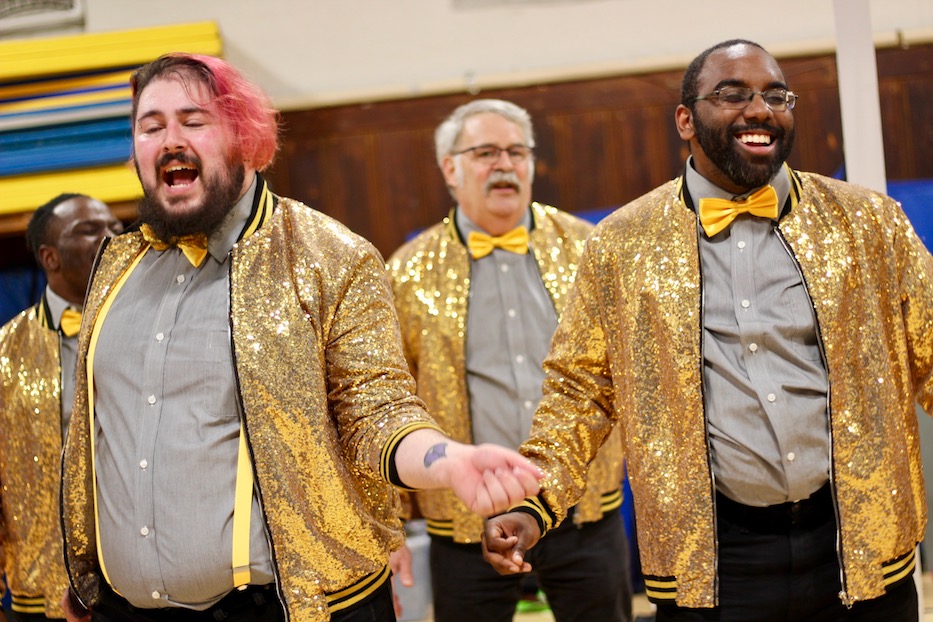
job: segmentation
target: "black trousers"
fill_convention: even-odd
[[[234,591],[206,611],[195,611],[182,608],[142,609],[134,607],[121,597],[108,588],[103,592],[101,600],[92,611],[92,620],[103,622],[285,622],[284,611],[273,586],[254,586],[242,591]],[[364,600],[332,615],[331,622],[395,622],[390,582],[386,581],[378,590]]]
[[[569,518],[559,527],[545,536],[527,555],[556,620],[560,622],[627,622],[632,619],[631,606],[632,591],[630,577],[628,547],[622,519],[618,511],[611,511],[600,521],[576,527]],[[435,622],[512,622],[518,600],[522,597],[521,585],[525,575],[500,576],[482,557],[481,544],[457,544],[448,538],[431,536],[430,558]]]
[[[840,602],[841,577],[836,548],[836,521],[828,486],[802,504],[784,504],[771,510],[764,508],[749,508],[717,495],[719,554],[719,607],[712,609],[692,609],[659,603],[655,622],[917,622],[919,615],[916,587],[911,576],[890,587],[885,595],[877,599],[855,603],[850,610]]]

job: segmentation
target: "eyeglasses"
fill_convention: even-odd
[[[717,100],[720,106],[728,109],[741,110],[747,107],[752,101],[755,95],[760,95],[767,106],[773,111],[778,112],[793,109],[798,97],[794,92],[781,88],[775,88],[762,91],[754,91],[748,87],[726,86],[707,94],[696,97],[695,101],[706,100]]]
[[[524,162],[533,156],[533,149],[527,145],[516,144],[503,148],[498,146],[485,144],[464,149],[450,154],[455,156],[467,153],[472,153],[473,158],[481,163],[489,165],[496,163],[499,159],[502,152],[506,152],[510,160],[514,164],[519,164]]]

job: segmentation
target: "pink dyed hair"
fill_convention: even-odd
[[[245,165],[263,171],[273,163],[278,146],[278,132],[279,114],[260,88],[246,79],[238,70],[224,60],[211,56],[181,53],[166,54],[135,71],[131,77],[133,132],[141,93],[152,81],[173,74],[185,81],[192,79],[205,85],[212,94],[224,120],[232,127],[241,159]]]

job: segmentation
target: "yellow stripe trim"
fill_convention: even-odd
[[[45,615],[45,604],[46,600],[44,596],[23,596],[11,594],[11,608],[14,612],[29,614],[36,614]]]
[[[900,571],[890,576],[886,577],[883,582],[885,586],[891,585],[902,579],[912,573],[915,567],[915,560],[912,559],[910,564],[906,567]]]
[[[601,497],[601,509],[603,513],[615,510],[621,507],[623,503],[623,497],[621,489],[618,489],[609,493],[603,493]]]
[[[268,220],[272,213],[274,204],[273,195],[266,182],[262,180],[262,187],[260,193],[259,203],[257,211],[254,217],[248,224],[240,237],[240,241],[250,236]]]
[[[437,426],[426,422],[417,421],[408,424],[395,431],[390,437],[383,450],[380,459],[380,475],[387,481],[389,481],[390,467],[390,460],[397,445],[410,433],[418,429],[424,428],[437,430],[443,433]]]
[[[179,51],[219,56],[223,50],[218,28],[215,22],[196,22],[185,24],[108,32],[0,42],[0,81],[7,81],[115,67],[130,67],[144,64],[167,52]]]
[[[900,560],[883,565],[882,570],[884,574],[883,582],[886,587],[895,583],[913,572],[915,568],[916,562],[915,552],[912,552]]]
[[[36,310],[37,317],[39,325],[50,330],[57,330],[54,326],[49,324],[49,317],[50,313],[46,296],[44,293],[41,297]]]
[[[332,613],[346,609],[365,599],[376,591],[386,583],[390,576],[390,568],[387,566],[376,573],[367,576],[356,583],[335,593],[327,594],[326,598],[329,608]]]
[[[676,599],[677,591],[677,584],[676,579],[665,579],[649,578],[645,577],[644,581],[646,597],[656,600],[672,600]]]
[[[88,394],[87,401],[89,424],[89,431],[91,458],[93,500],[94,504],[95,535],[99,562],[102,574],[108,584],[112,586],[102,555],[102,549],[100,539],[99,510],[96,473],[96,451],[95,424],[94,417],[95,413],[94,380],[93,376],[96,348],[105,318],[115,300],[116,296],[148,250],[150,245],[145,245],[126,270],[120,277],[104,300],[93,322],[86,362],[87,390]]]
[[[241,420],[238,448],[238,458],[233,521],[232,565],[233,573],[233,584],[235,588],[249,584],[251,579],[250,562],[250,530],[254,479],[251,461],[248,451],[246,437],[245,425]]]
[[[536,497],[532,498],[526,498],[515,507],[522,507],[530,509],[539,519],[543,524],[545,533],[553,528],[553,520],[550,514],[545,508],[542,502]],[[544,533],[541,534],[543,537]]]
[[[0,214],[11,214],[31,211],[51,198],[63,192],[83,193],[96,198],[106,203],[132,201],[142,196],[142,189],[136,173],[131,166],[123,164],[109,166],[31,175],[20,175],[0,178]]]
[[[438,520],[426,519],[426,531],[428,534],[445,537],[453,537],[453,520]]]
[[[45,601],[45,596],[36,596],[32,597],[13,594],[11,596],[11,603],[23,606],[29,606],[44,605]]]
[[[651,599],[658,600],[676,600],[676,591],[671,591],[659,592],[649,588],[646,585],[645,595]]]

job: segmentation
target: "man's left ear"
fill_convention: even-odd
[[[695,136],[695,132],[692,119],[693,113],[689,108],[681,104],[675,111],[675,124],[682,140],[689,141]]]
[[[42,269],[46,272],[56,272],[60,267],[60,258],[56,247],[45,244],[41,244],[38,249],[38,255]]]

